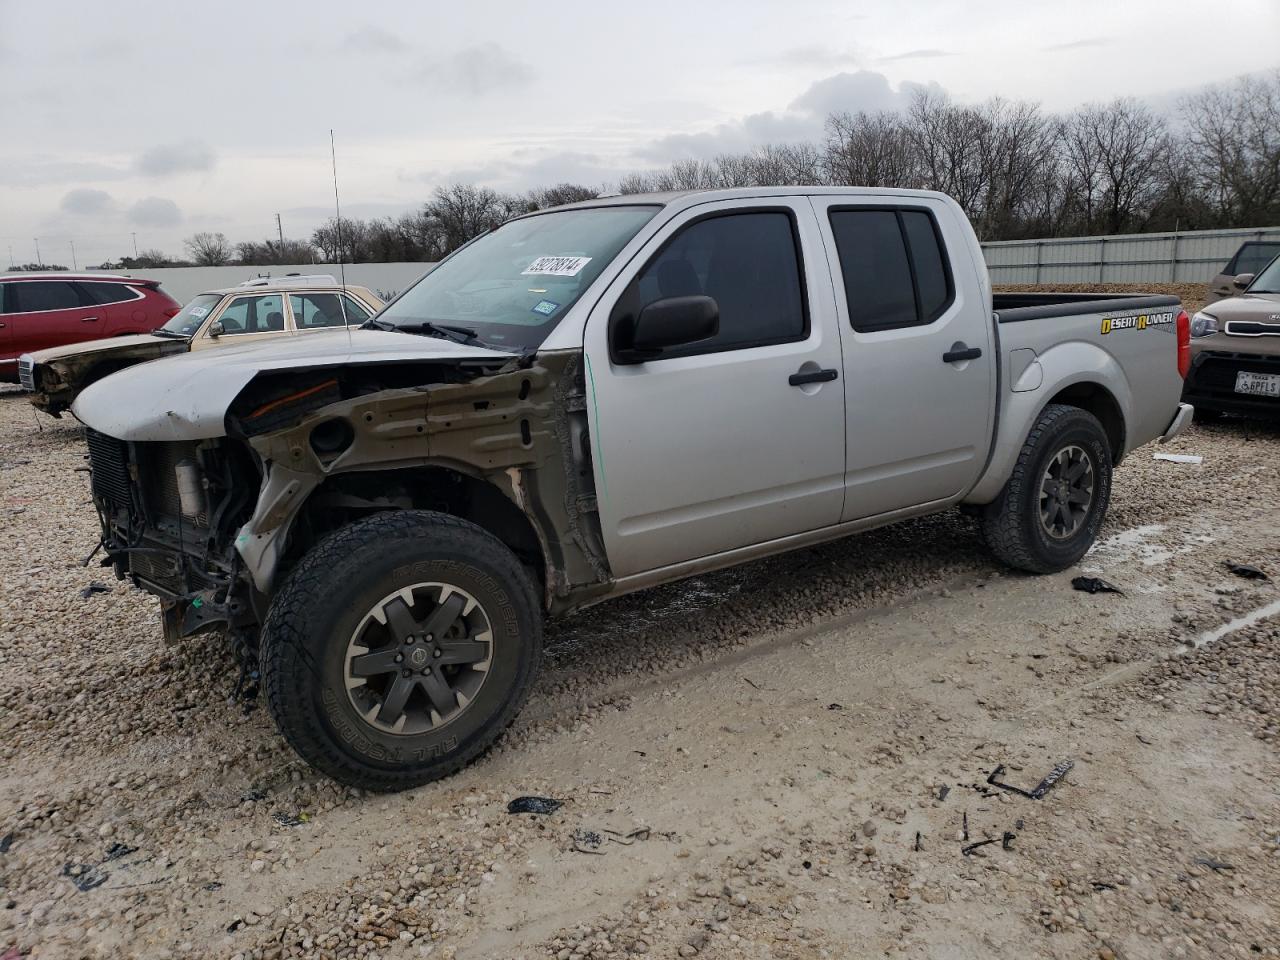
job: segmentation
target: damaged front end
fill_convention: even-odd
[[[248,382],[225,411],[225,436],[191,441],[122,441],[88,429],[93,495],[102,522],[105,563],[161,599],[167,639],[189,636],[215,625],[250,633],[262,623],[271,597],[292,565],[327,533],[380,511],[426,508],[458,515],[488,530],[514,551],[544,588],[544,607],[559,613],[607,592],[613,580],[600,543],[580,350],[524,357],[264,371]]]
[[[165,637],[172,641],[218,625],[245,629],[258,621],[253,599],[245,588],[239,558],[233,548],[234,530],[250,516],[261,471],[247,447],[225,438],[184,442],[126,442],[86,428],[93,499],[101,522],[104,564],[112,566],[118,578],[126,579],[160,598]]]

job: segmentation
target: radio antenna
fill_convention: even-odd
[[[344,252],[342,240],[342,229],[336,165],[336,154],[334,132],[331,127],[330,132],[332,169],[335,201],[335,218],[337,239],[338,257],[342,294],[339,298],[340,309],[344,324],[350,337],[349,324],[345,308],[345,298],[346,292],[345,279]]]

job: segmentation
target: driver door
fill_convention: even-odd
[[[835,304],[816,221],[807,201],[773,198],[717,204],[712,212],[695,207],[676,214],[611,286],[588,317],[585,341],[593,462],[603,535],[613,573],[623,577],[835,524],[841,515],[844,480],[844,398]],[[639,362],[617,352],[618,314],[662,299],[707,295],[717,302],[720,330],[709,339],[680,346]]]

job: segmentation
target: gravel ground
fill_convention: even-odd
[[[1204,455],[1201,466],[1157,462],[1143,449],[1118,469],[1105,537],[1081,566],[1122,586],[1124,596],[1071,591],[1072,571],[1043,579],[1010,574],[985,555],[968,520],[952,512],[617,600],[552,626],[542,677],[529,707],[494,752],[453,779],[395,796],[367,796],[318,778],[284,746],[265,713],[227,702],[235,679],[230,653],[209,637],[166,648],[153,599],[80,562],[97,541],[80,440],[72,424],[37,416],[16,393],[0,400],[0,957],[232,957],[666,957],[1159,957],[1280,956],[1280,763],[1280,590],[1227,573],[1226,560],[1256,563],[1280,579],[1275,479],[1280,473],[1280,427],[1229,419],[1193,430],[1171,449]],[[1075,767],[1039,801],[985,784],[998,763],[1007,782],[1029,788],[1066,758]],[[566,800],[552,816],[509,816],[505,802],[524,793]],[[1272,613],[1197,648],[1207,631],[1271,604]],[[1015,835],[963,855],[967,842]]]

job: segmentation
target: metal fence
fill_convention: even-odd
[[[1206,282],[1219,273],[1242,243],[1248,240],[1280,240],[1280,227],[1261,228],[989,242],[982,245],[993,283],[1107,283]]]

